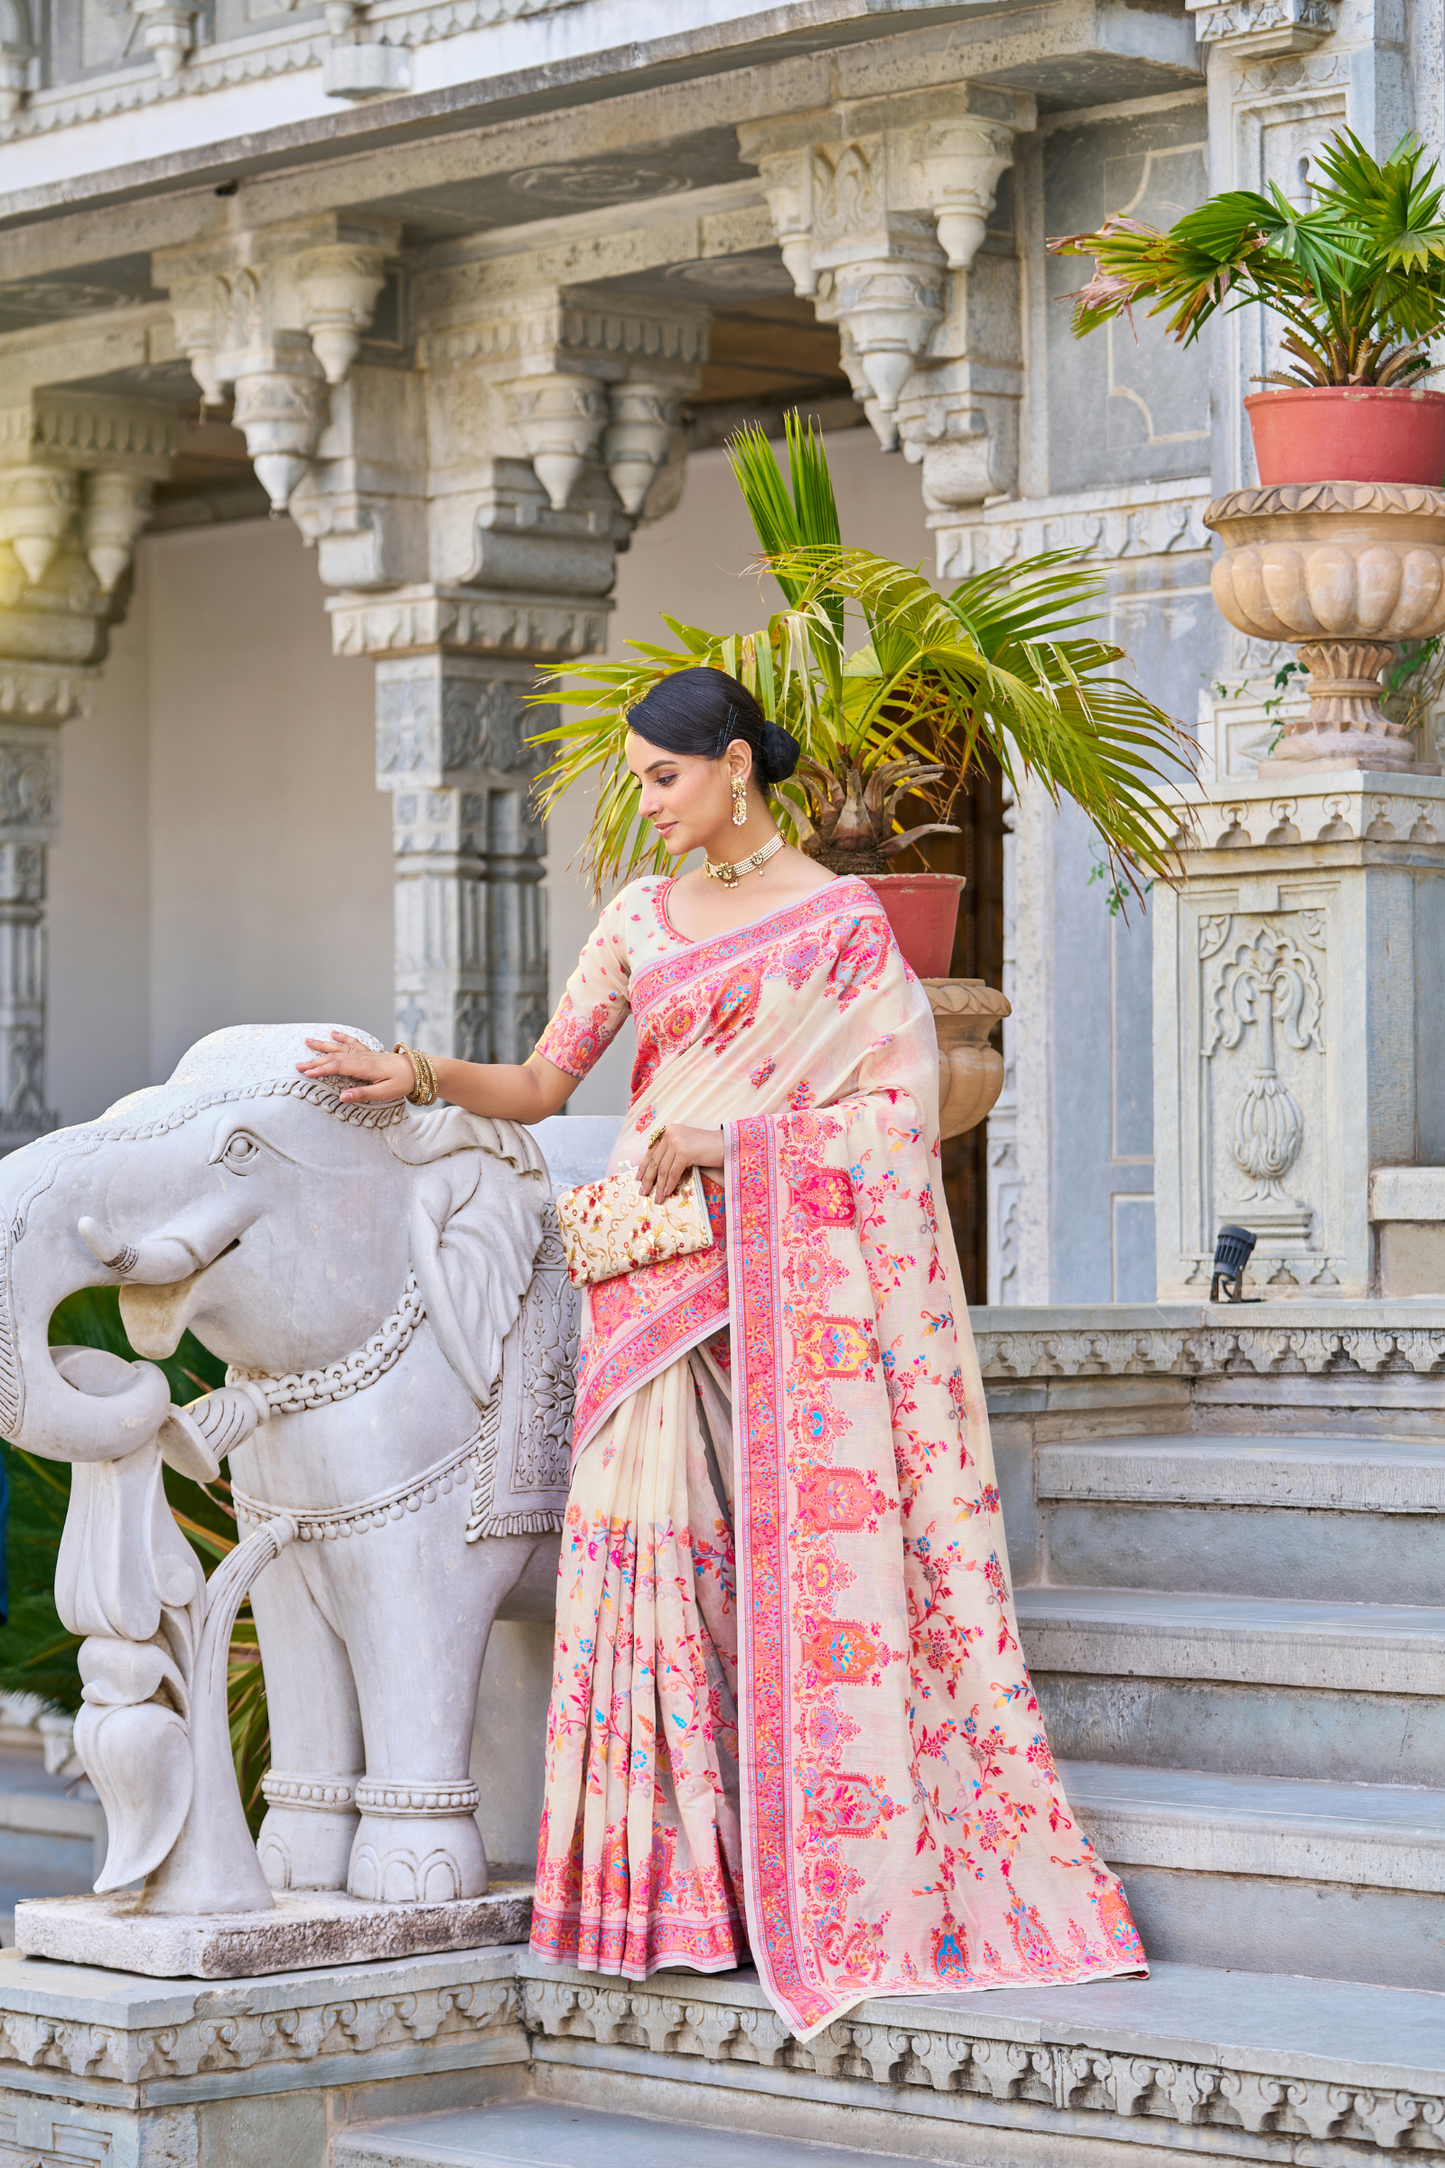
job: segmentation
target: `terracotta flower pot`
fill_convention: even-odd
[[[878,895],[905,959],[919,978],[941,978],[948,974],[965,877],[933,873],[899,873],[862,876]]]
[[[1244,402],[1251,423],[1260,482],[1263,487],[1345,481],[1424,485],[1435,489],[1445,485],[1445,392],[1413,387],[1304,387],[1266,391],[1247,396]]]

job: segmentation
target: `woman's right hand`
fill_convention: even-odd
[[[416,1076],[410,1059],[404,1054],[373,1051],[345,1034],[333,1029],[330,1042],[310,1038],[305,1042],[314,1052],[314,1059],[296,1064],[299,1072],[309,1077],[343,1076],[358,1081],[339,1095],[343,1102],[404,1100],[416,1087]]]

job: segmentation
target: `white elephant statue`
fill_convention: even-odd
[[[142,1498],[147,1444],[193,1475],[227,1454],[241,1537],[273,1536],[249,1552],[266,1565],[251,1589],[270,1710],[272,1757],[258,1858],[271,1889],[341,1890],[386,1903],[435,1903],[482,1894],[488,1874],[468,1765],[481,1668],[493,1619],[550,1615],[564,1502],[577,1325],[542,1156],[526,1130],[452,1109],[341,1103],[339,1080],[301,1077],[306,1040],[330,1026],[235,1027],[200,1040],[166,1084],[129,1095],[95,1122],[47,1136],[0,1162],[0,1434],[29,1451],[78,1463],[133,1463],[132,1488]],[[117,1283],[127,1332],[142,1356],[170,1355],[187,1326],[229,1366],[227,1386],[177,1411],[158,1368],[48,1348],[50,1315],[69,1292]],[[157,1630],[151,1717],[179,1692],[161,1676],[189,1602],[181,1564],[155,1551],[168,1621]],[[113,1816],[144,1816],[124,1754],[106,1756],[98,1711],[89,1722],[96,1784]],[[129,1660],[102,1641],[86,1700],[112,1709]],[[159,1869],[146,1885],[156,1909],[194,1909],[191,1880]],[[115,1592],[86,1611],[86,1633],[120,1633]],[[67,1539],[87,1590],[84,1531]],[[147,1853],[132,1832],[121,1855],[132,1866]]]

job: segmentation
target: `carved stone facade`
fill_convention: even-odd
[[[527,807],[536,754],[499,766],[489,732],[438,737],[444,718],[530,693],[538,669],[603,645],[618,551],[678,503],[694,407],[710,399],[710,323],[737,295],[807,303],[880,439],[916,466],[943,584],[1052,548],[1083,549],[1105,569],[1107,625],[1150,690],[1190,726],[1201,712],[1229,768],[1249,770],[1292,705],[1268,642],[1227,635],[1208,606],[1206,504],[1251,480],[1236,394],[1269,359],[1250,316],[1231,317],[1211,350],[1170,348],[1147,319],[1075,345],[1062,304],[1079,267],[1045,256],[1044,240],[1117,211],[1162,223],[1215,186],[1277,184],[1298,197],[1322,134],[1344,119],[1374,143],[1435,122],[1440,61],[1422,15],[1338,0],[1202,0],[1184,9],[965,11],[943,31],[884,7],[863,36],[827,3],[783,50],[771,10],[744,3],[725,49],[708,23],[628,15],[626,45],[599,44],[593,14],[567,0],[390,0],[295,9],[249,0],[80,0],[70,9],[0,5],[0,200],[18,245],[0,292],[1,409],[0,456],[0,557],[27,592],[0,596],[0,714],[69,715],[126,591],[125,561],[182,409],[226,401],[265,491],[314,548],[339,654],[377,664],[377,776],[394,810],[397,1024],[462,1051],[523,1049],[546,997],[545,842]],[[1145,1294],[1153,1248],[1149,921],[1111,913],[1083,831],[1023,789],[1012,817],[1009,1078],[993,1121],[995,1291],[1023,1299]],[[159,437],[80,445],[85,404],[148,413]],[[651,69],[674,66],[693,57],[663,101]],[[1065,1163],[1100,1171],[1082,1186],[1057,1179]],[[34,417],[68,415],[69,445]]]

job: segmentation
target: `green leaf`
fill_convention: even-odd
[[[1313,162],[1318,185],[1314,204],[1303,210],[1271,182],[1268,192],[1222,191],[1162,232],[1125,217],[1113,217],[1094,233],[1061,237],[1047,244],[1056,253],[1094,256],[1096,276],[1077,294],[1073,325],[1078,335],[1148,302],[1171,336],[1188,345],[1215,313],[1262,303],[1292,328],[1297,369],[1268,380],[1312,384],[1372,384],[1412,381],[1429,368],[1421,348],[1445,330],[1445,194],[1434,163],[1422,174],[1423,146],[1407,136],[1383,165],[1347,129],[1329,137]]]

